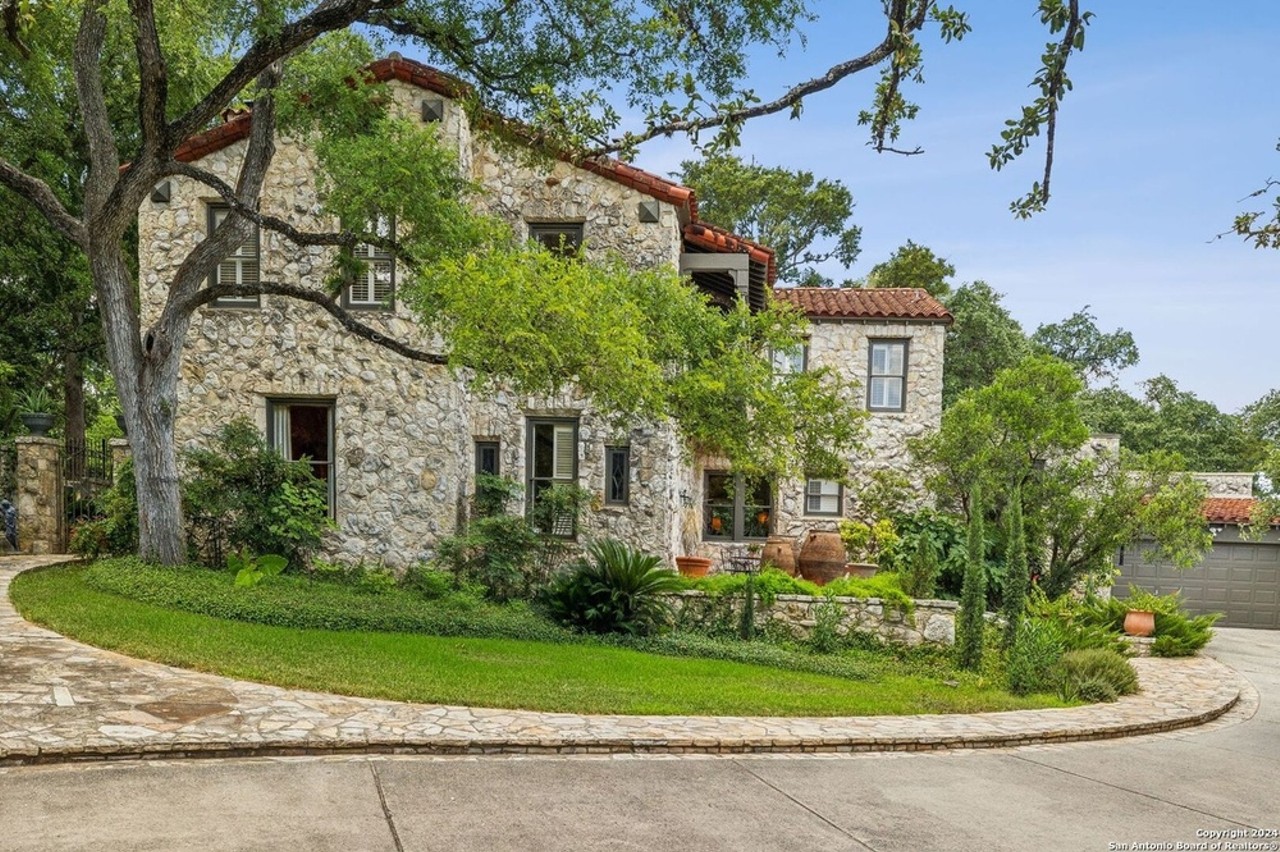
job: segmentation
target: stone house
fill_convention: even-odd
[[[668,558],[693,549],[708,556],[775,532],[798,535],[808,526],[831,525],[850,510],[850,499],[836,482],[775,483],[752,494],[727,487],[732,479],[708,460],[687,458],[671,428],[657,424],[619,433],[572,392],[549,398],[519,398],[509,392],[478,396],[445,368],[410,361],[344,331],[330,315],[310,304],[266,296],[214,302],[198,311],[186,341],[178,402],[177,434],[180,447],[206,443],[228,419],[243,414],[256,421],[271,444],[293,458],[309,458],[315,474],[326,481],[336,529],[329,542],[330,556],[404,565],[425,557],[463,522],[479,471],[511,476],[523,484],[525,496],[556,482],[576,482],[596,495],[577,532],[581,539],[609,535]],[[427,67],[395,56],[370,66],[405,114],[439,124],[443,138],[456,145],[462,169],[485,189],[480,204],[540,241],[585,244],[587,254],[615,250],[639,268],[670,263],[717,301],[746,298],[754,308],[764,305],[775,275],[772,251],[699,220],[693,190],[617,161],[523,163],[505,155],[471,131],[465,112],[453,99],[457,83]],[[903,465],[905,439],[936,427],[940,418],[945,308],[921,290],[778,289],[776,295],[802,309],[814,323],[806,349],[778,359],[785,369],[830,363],[862,383],[871,413],[866,453],[849,461],[854,477],[874,467]],[[214,192],[192,179],[173,177],[139,210],[141,289],[145,317],[158,311],[173,270],[227,211]],[[217,275],[323,287],[329,249],[298,246],[265,229],[222,264]],[[319,215],[314,156],[304,143],[281,138],[262,195],[262,210],[305,228],[333,227]],[[425,347],[429,344],[396,294],[395,261],[370,250],[368,275],[344,291],[343,303],[382,333]],[[231,114],[222,125],[187,141],[178,156],[234,183],[250,125],[248,114]]]

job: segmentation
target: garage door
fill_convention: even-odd
[[[1280,629],[1280,543],[1218,542],[1202,564],[1183,572],[1166,564],[1147,561],[1139,554],[1127,549],[1116,586],[1117,597],[1125,596],[1129,583],[1163,595],[1180,589],[1188,609],[1194,613],[1221,612],[1226,616],[1217,623],[1224,626]]]

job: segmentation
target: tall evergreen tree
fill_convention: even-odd
[[[1026,546],[1021,504],[1021,486],[1015,485],[1011,493],[1007,515],[1006,580],[1003,599],[1003,612],[1006,622],[1003,646],[1007,649],[1014,645],[1025,609],[1029,580]]]
[[[957,661],[960,666],[969,669],[977,669],[981,664],[984,642],[983,636],[986,593],[985,550],[983,524],[983,506],[979,486],[975,484],[970,493],[966,564],[956,634]]]

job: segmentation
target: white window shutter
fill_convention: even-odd
[[[572,481],[574,477],[574,471],[576,459],[576,451],[575,430],[574,425],[555,425],[554,434],[554,458],[553,475],[556,480]]]
[[[274,438],[274,447],[279,454],[286,459],[292,459],[291,442],[291,421],[289,409],[284,405],[275,405],[272,409],[272,426]]]

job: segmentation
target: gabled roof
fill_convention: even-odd
[[[954,318],[939,301],[922,288],[846,288],[795,287],[791,288],[775,288],[774,297],[779,301],[795,306],[812,319],[887,319],[950,323]]]
[[[706,251],[749,254],[753,262],[763,265],[765,280],[771,285],[776,277],[776,266],[772,250],[712,225],[698,221],[696,195],[693,189],[612,158],[577,158],[559,153],[559,158],[596,175],[623,185],[684,210],[687,221],[682,233],[686,242]],[[369,77],[379,82],[395,80],[451,98],[457,98],[466,94],[469,88],[464,82],[436,69],[418,62],[395,55],[374,62],[366,68]],[[193,162],[248,137],[251,125],[251,111],[228,111],[223,114],[224,124],[187,139],[175,152],[175,158],[182,162]]]
[[[1251,515],[1256,503],[1255,498],[1230,498],[1217,497],[1206,499],[1202,506],[1202,513],[1208,523],[1240,525],[1247,524],[1251,521]],[[1271,524],[1280,526],[1280,517],[1272,519]]]

